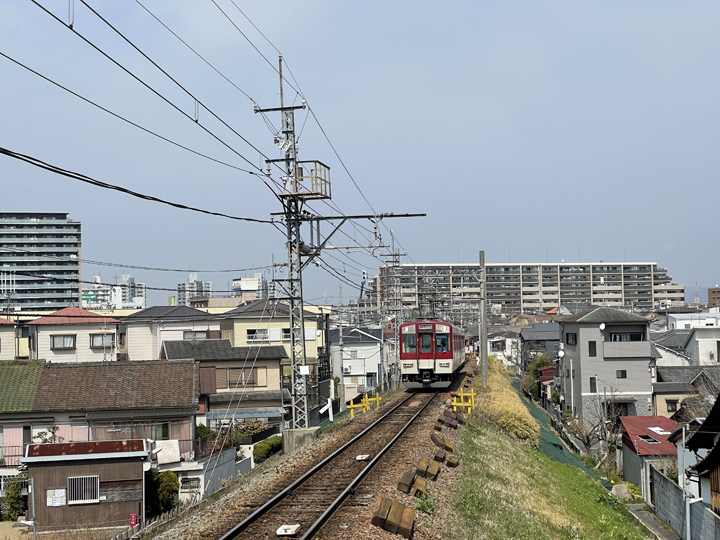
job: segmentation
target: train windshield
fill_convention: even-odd
[[[427,334],[420,334],[420,353],[432,353],[432,334]]]
[[[403,334],[402,339],[402,353],[416,353],[416,334]]]
[[[444,353],[449,352],[449,335],[446,333],[441,334],[439,332],[436,336],[436,352],[440,353]]]

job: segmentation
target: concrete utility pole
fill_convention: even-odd
[[[487,340],[487,320],[486,297],[485,253],[483,249],[479,253],[479,262],[481,273],[481,288],[479,327],[480,353],[482,361],[482,384],[483,388],[487,388],[487,375],[488,363]]]

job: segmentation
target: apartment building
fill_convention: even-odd
[[[212,297],[212,282],[201,281],[197,279],[197,273],[190,273],[188,280],[184,283],[177,284],[177,306],[190,306],[190,301],[195,298],[208,298]]]
[[[591,305],[640,310],[684,304],[684,286],[673,283],[667,269],[653,262],[599,263],[495,263],[486,265],[487,279],[487,304],[500,312],[543,312],[561,305],[576,308]],[[403,264],[381,266],[378,277],[371,282],[366,307],[379,311],[381,301],[390,303],[398,288],[402,291],[403,310],[417,310],[421,316],[440,316],[441,312],[466,313],[470,320],[477,311],[480,299],[481,272],[478,264]]]
[[[0,280],[2,284],[2,302],[8,302],[15,309],[39,308],[58,309],[72,304],[80,306],[81,294],[81,223],[68,218],[68,213],[16,212],[0,212]]]

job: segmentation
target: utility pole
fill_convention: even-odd
[[[481,271],[481,293],[480,304],[479,327],[480,352],[482,363],[482,384],[483,388],[487,388],[487,373],[488,365],[487,342],[487,320],[486,297],[485,254],[483,249],[479,253],[479,263]]]
[[[283,206],[283,211],[277,215],[286,225],[286,245],[288,252],[288,275],[286,279],[277,279],[277,283],[285,283],[284,289],[289,307],[291,334],[291,389],[292,429],[310,428],[308,404],[308,386],[306,378],[309,374],[305,347],[302,272],[321,252],[329,240],[348,219],[367,219],[378,221],[386,217],[418,217],[426,214],[388,214],[325,216],[314,215],[303,208],[306,200],[330,199],[330,168],[318,160],[298,161],[295,133],[294,111],[307,107],[304,97],[300,106],[284,106],[282,60],[281,54],[279,58],[280,94],[280,107],[262,109],[254,102],[254,113],[280,112],[282,119],[280,132],[275,135],[275,142],[284,152],[284,158],[266,160],[269,177],[272,164],[284,164],[283,175],[283,191],[277,195]],[[332,231],[321,240],[320,225],[321,221],[339,221]],[[304,243],[301,236],[301,225],[307,221],[310,226],[310,244]]]

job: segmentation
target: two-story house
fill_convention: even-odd
[[[649,320],[643,317],[612,308],[598,307],[559,320],[562,349],[559,353],[559,369],[557,375],[563,411],[570,409],[582,422],[594,422],[611,402],[619,416],[643,416],[652,414],[652,386],[650,365],[654,355],[649,337]]]
[[[117,360],[116,341],[117,327],[120,321],[76,307],[70,306],[43,317],[29,321],[27,325],[29,329],[29,353],[31,359],[42,359],[52,362],[72,363],[113,361]]]
[[[291,377],[291,343],[289,306],[284,302],[264,299],[247,303],[218,316],[221,320],[222,338],[227,339],[236,347],[279,345],[285,347],[288,358],[281,362],[283,387],[292,392]],[[330,399],[332,391],[332,373],[329,350],[326,340],[327,313],[315,313],[307,309],[303,312],[304,324],[304,345],[309,374],[307,378],[308,404],[311,423],[319,422],[319,415],[317,411],[324,403],[320,401],[320,396]]]
[[[220,322],[217,317],[200,310],[184,306],[155,306],[137,312],[122,318],[122,322],[119,327],[119,340],[118,352],[120,359],[133,361],[138,360],[159,359],[163,341],[220,339]]]
[[[691,357],[693,365],[720,365],[720,327],[716,326],[693,327],[690,331],[685,347],[687,355]]]
[[[367,390],[375,388],[379,384],[387,382],[388,367],[387,362],[383,349],[382,329],[353,328],[347,327],[342,329],[342,355],[340,343],[340,329],[333,329],[329,331],[330,348],[334,373],[341,378],[344,389],[343,401],[348,402]]]
[[[160,358],[169,360],[192,359],[200,363],[200,373],[201,393],[206,394],[196,421],[215,427],[232,420],[239,421],[254,419],[262,420],[271,425],[280,424],[284,415],[283,406],[291,401],[289,393],[281,388],[281,362],[287,360],[287,355],[284,347],[275,345],[240,347],[233,347],[229,339],[164,341]],[[206,384],[209,391],[203,391]]]

